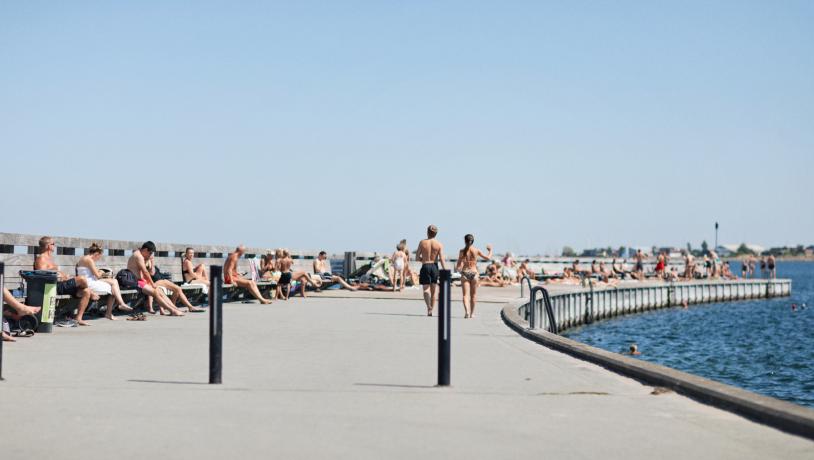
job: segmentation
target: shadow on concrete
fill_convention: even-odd
[[[376,383],[354,383],[354,386],[384,387],[395,388],[407,388],[422,389],[426,389],[437,388],[433,385],[416,385],[398,384]]]
[[[175,381],[150,380],[142,379],[129,379],[126,381],[130,382],[143,383],[166,384],[191,385],[208,385],[208,383],[204,382]]]
[[[424,314],[413,314],[391,313],[371,312],[367,312],[364,314],[369,315],[374,315],[393,316],[414,317],[425,317],[428,315]]]

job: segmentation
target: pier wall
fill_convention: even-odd
[[[549,295],[557,328],[560,332],[572,328],[600,320],[657,309],[694,304],[755,299],[791,295],[791,279],[748,279],[746,280],[715,280],[705,281],[644,283],[636,286],[610,287],[597,288],[576,286],[571,289],[563,289],[551,290]],[[536,326],[545,330],[553,330],[545,311],[542,296],[538,296],[534,305],[537,321]],[[518,313],[524,320],[528,322],[531,306],[529,300],[519,306]]]
[[[814,410],[809,408],[752,392],[657,364],[597,348],[550,332],[548,320],[542,310],[542,300],[535,302],[536,313],[542,320],[540,327],[529,329],[530,299],[515,300],[504,307],[501,314],[505,323],[523,337],[547,347],[596,364],[623,375],[631,377],[651,385],[668,388],[678,393],[793,434],[814,440]],[[791,295],[791,281],[787,279],[728,280],[649,284],[640,286],[603,289],[557,287],[557,292],[550,292],[550,299],[560,331],[598,320],[680,305],[728,301],[755,299]]]

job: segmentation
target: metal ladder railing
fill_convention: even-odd
[[[529,328],[534,329],[538,327],[537,314],[537,293],[541,292],[545,312],[548,319],[549,326],[548,331],[555,334],[559,333],[555,318],[552,305],[548,291],[543,286],[535,286],[530,289],[529,314]]]

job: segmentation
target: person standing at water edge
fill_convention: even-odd
[[[437,236],[438,230],[435,225],[430,225],[427,229],[427,238],[420,241],[416,252],[418,261],[422,263],[419,275],[419,281],[422,286],[424,299],[427,309],[427,315],[432,316],[436,298],[438,278],[439,278],[438,262],[440,261],[441,268],[446,269],[443,252],[443,245],[434,238]]]
[[[639,280],[644,280],[644,269],[643,265],[644,255],[640,248],[638,249],[635,255],[635,267],[633,276]]]
[[[478,257],[489,262],[492,257],[492,249],[491,245],[486,245],[489,254],[485,255],[478,249],[473,247],[474,239],[474,235],[468,234],[464,236],[465,247],[460,250],[456,266],[456,270],[461,273],[461,283],[465,313],[465,318],[470,318],[474,316],[477,289],[479,280],[479,273],[477,267]]]
[[[775,255],[769,255],[767,259],[768,278],[772,279],[776,278],[776,260],[774,256]]]

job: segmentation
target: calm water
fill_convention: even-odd
[[[796,262],[781,262],[778,266],[778,277],[793,279],[792,297],[691,306],[687,309],[675,308],[604,321],[569,331],[565,335],[573,339],[614,352],[625,352],[631,343],[637,343],[642,354],[638,358],[657,363],[763,394],[814,408],[814,304],[814,263]],[[740,273],[740,264],[732,263],[733,272]],[[798,303],[798,311],[792,311],[791,303]],[[800,309],[801,303],[806,303],[808,308]]]

